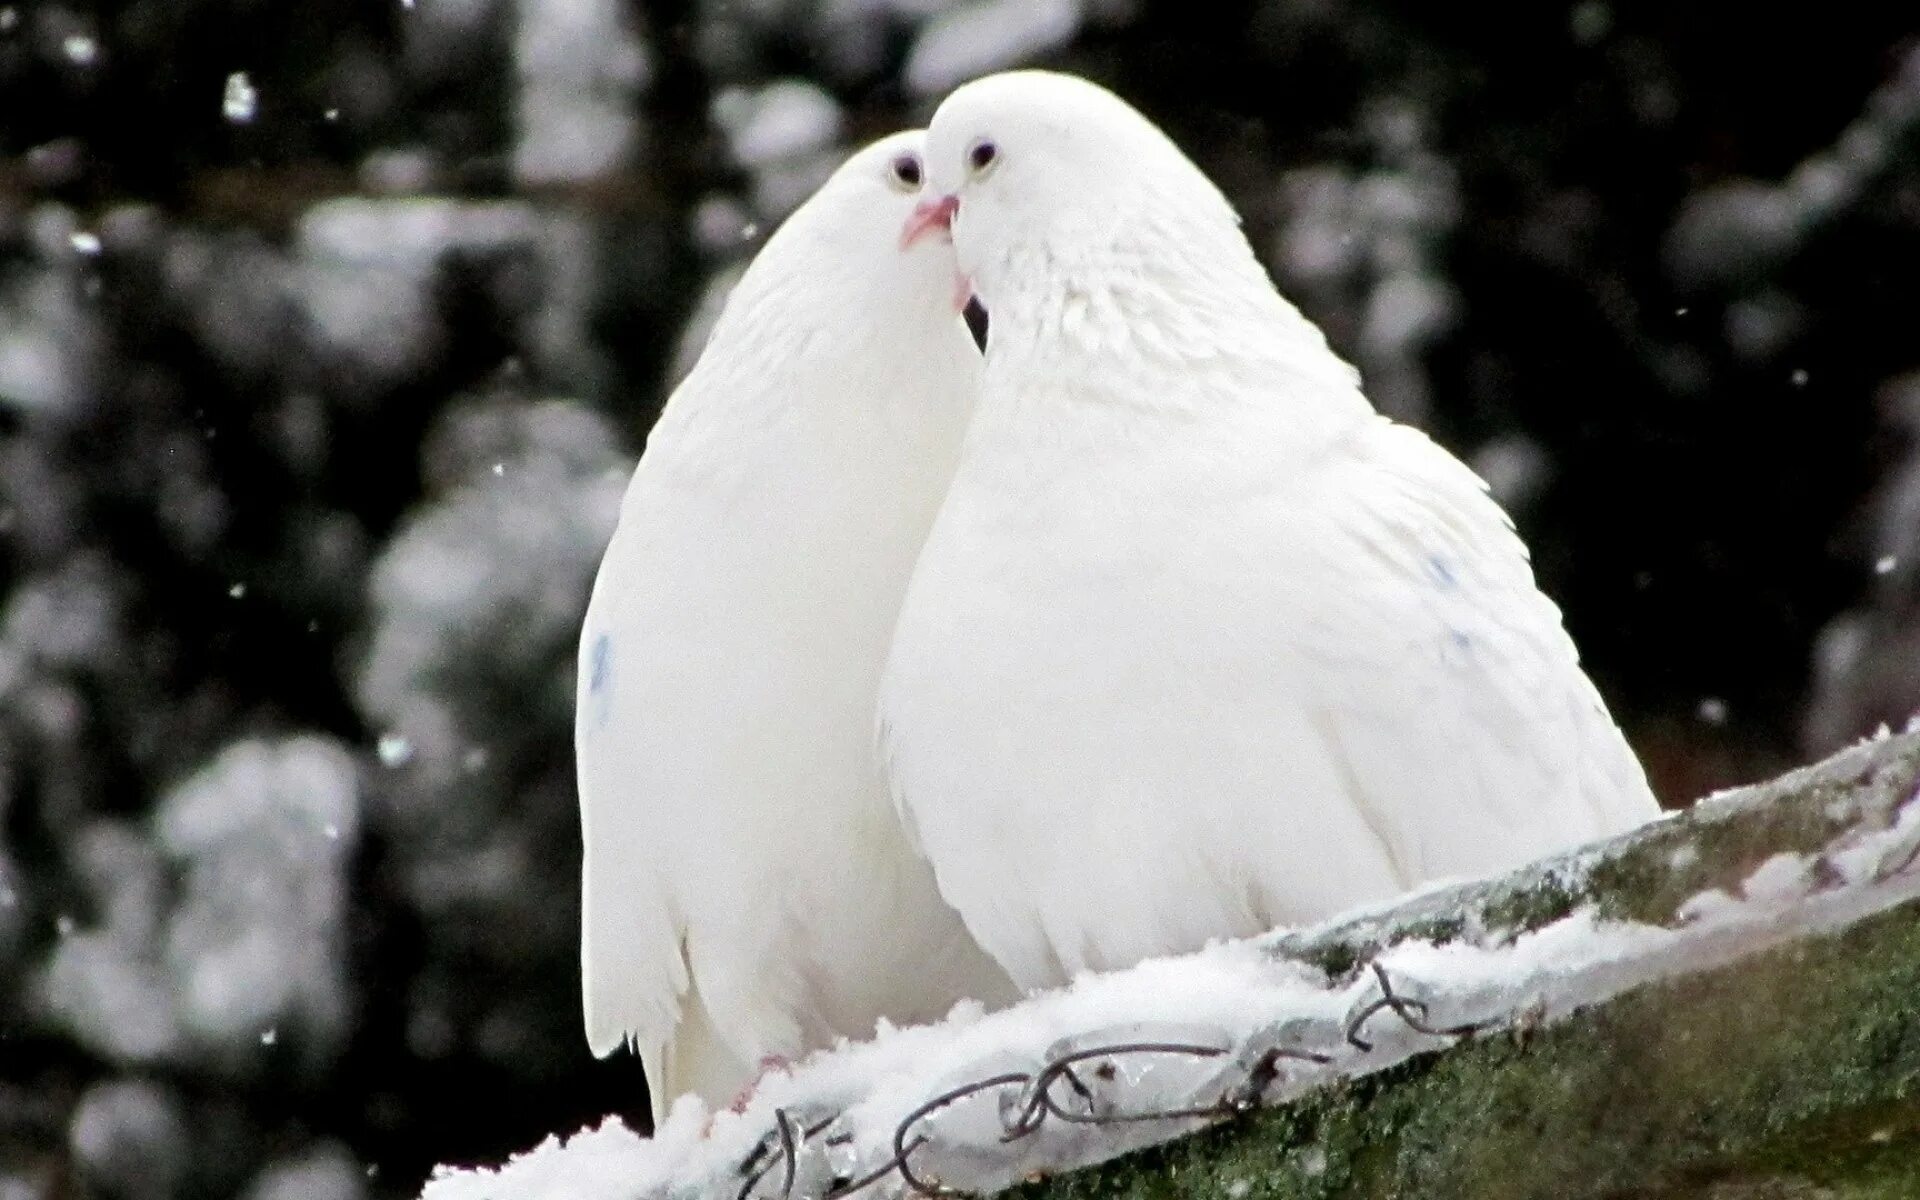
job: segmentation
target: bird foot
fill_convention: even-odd
[[[755,1078],[738,1092],[729,1105],[729,1111],[736,1113],[743,1113],[753,1098],[760,1083],[769,1073],[788,1070],[793,1063],[785,1055],[764,1055],[759,1061]]]

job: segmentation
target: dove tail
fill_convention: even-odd
[[[685,995],[680,1021],[669,1040],[656,1049],[641,1048],[641,1057],[647,1080],[654,1129],[658,1129],[675,1099],[691,1092],[704,1100],[715,1111],[731,1103],[752,1080],[755,1072],[723,1043],[695,986]]]

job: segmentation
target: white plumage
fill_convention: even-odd
[[[952,307],[954,262],[946,244],[901,248],[898,232],[918,197],[920,134],[898,134],[856,154],[772,236],[732,293],[697,365],[669,402],[637,468],[597,580],[582,635],[576,736],[584,844],[582,962],[585,1022],[592,1050],[603,1056],[629,1041],[643,1057],[657,1120],[673,1097],[692,1090],[717,1106],[753,1080],[761,1062],[872,1034],[876,1022],[937,1019],[965,996],[996,1004],[1011,997],[1009,981],[969,937],[900,831],[871,738],[877,683],[907,577],[952,471],[977,379],[980,357]]]
[[[1376,415],[1320,333],[1272,289],[1223,197],[1158,130],[1110,93],[1074,78],[1026,71],[963,86],[939,108],[928,133],[928,173],[937,192],[958,197],[954,248],[993,320],[981,393],[961,465],[914,573],[882,689],[883,732],[901,812],[974,935],[1026,988],[1327,914],[1440,877],[1491,872],[1642,821],[1657,811],[1637,761],[1584,673],[1554,605],[1536,589],[1524,548],[1477,476],[1419,432]]]

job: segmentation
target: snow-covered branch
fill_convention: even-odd
[[[746,1112],[711,1115],[684,1100],[653,1140],[614,1124],[538,1148],[499,1171],[446,1171],[427,1187],[426,1200],[602,1200],[694,1196],[827,1197],[941,1187],[983,1192],[1024,1184],[1033,1196],[1598,1196],[1691,1186],[1701,1180],[1866,1179],[1920,1184],[1920,920],[1920,733],[1871,741],[1770,783],[1725,794],[1624,836],[1494,879],[1435,889],[1388,908],[1094,978],[992,1015],[963,1009],[939,1026],[885,1031],[764,1081]]]

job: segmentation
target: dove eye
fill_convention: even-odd
[[[918,190],[923,181],[923,172],[921,162],[917,156],[910,154],[902,154],[894,159],[890,166],[891,179],[896,186],[906,191]]]
[[[967,153],[967,160],[970,170],[977,175],[983,173],[993,166],[998,156],[997,146],[990,140],[983,139],[974,143]]]

